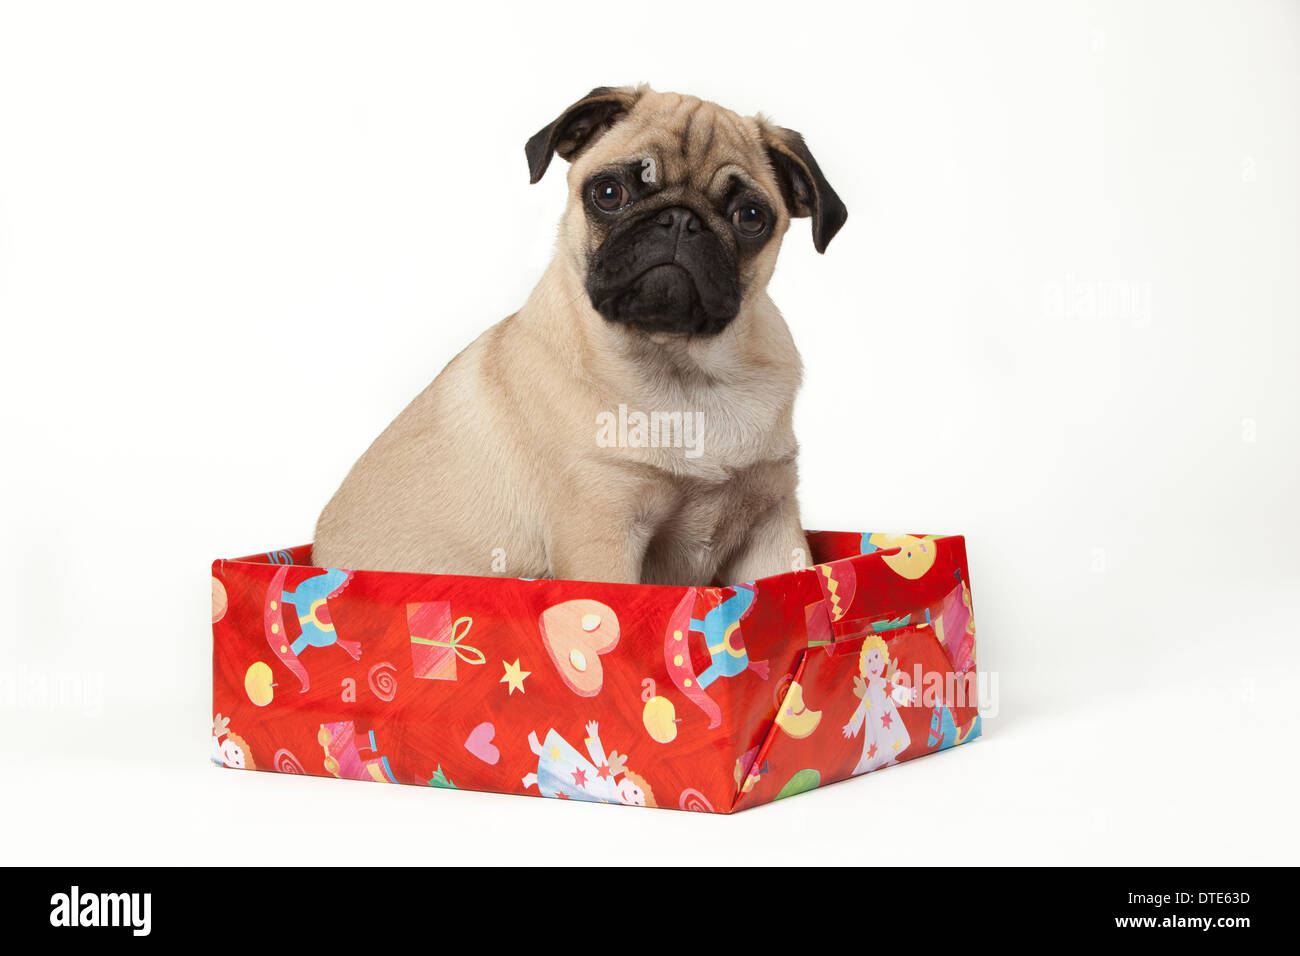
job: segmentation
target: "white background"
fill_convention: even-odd
[[[304,844],[300,862],[863,862],[1295,863],[1300,613],[1300,279],[1300,6],[1294,3],[904,4],[358,4],[48,3],[0,5],[0,786],[7,862],[74,863],[269,863],[283,811],[305,830],[355,822],[338,845]],[[644,80],[799,128],[852,213],[825,257],[814,254],[805,221],[790,230],[773,286],[807,364],[797,417],[807,526],[967,534],[983,669],[998,674],[997,709],[978,744],[730,818],[223,772],[209,764],[209,561],[309,541],[316,514],[362,449],[459,348],[520,304],[546,264],[563,200],[563,164],[529,187],[524,140],[592,86]],[[57,679],[75,693],[50,700],[39,687]]]

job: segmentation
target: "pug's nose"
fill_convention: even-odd
[[[703,229],[703,225],[699,218],[692,210],[682,207],[669,207],[660,211],[655,220],[656,224],[665,228],[671,233],[675,233],[682,237],[690,236],[698,233]]]

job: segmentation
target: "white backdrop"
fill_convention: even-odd
[[[577,4],[0,3],[0,768],[7,862],[265,862],[276,837],[268,810],[291,806],[301,828],[364,820],[353,840],[303,862],[699,861],[898,862],[1295,862],[1300,505],[1300,278],[1300,6],[1287,2],[1034,4]],[[641,82],[706,97],[800,130],[852,213],[825,257],[814,254],[805,221],[791,229],[772,288],[805,358],[808,379],[798,404],[803,509],[809,527],[966,533],[983,668],[997,674],[1000,693],[978,744],[728,819],[218,771],[209,764],[209,561],[309,541],[316,514],[368,441],[462,346],[521,303],[546,263],[563,201],[563,165],[530,188],[523,141],[593,85]]]

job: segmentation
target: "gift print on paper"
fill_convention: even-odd
[[[412,663],[415,678],[421,679],[457,681],[457,660],[471,666],[483,665],[486,659],[482,651],[464,642],[474,624],[472,618],[465,616],[452,620],[450,603],[445,600],[406,604]]]

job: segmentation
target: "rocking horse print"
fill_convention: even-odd
[[[720,707],[705,691],[719,677],[733,678],[750,669],[766,681],[769,671],[768,661],[750,661],[739,625],[754,604],[755,592],[752,584],[739,584],[729,588],[690,589],[670,617],[665,638],[665,663],[674,685],[710,718],[709,730],[721,725],[722,715]],[[700,634],[704,639],[711,661],[711,665],[697,676],[694,672],[688,644],[690,634]],[[710,606],[701,619],[694,616],[696,602],[700,599],[707,601]]]
[[[957,725],[953,710],[947,702],[939,702],[932,710],[930,726],[926,747],[944,750],[978,738],[981,732],[981,719],[978,713],[962,728]]]
[[[268,586],[264,608],[264,621],[267,644],[279,659],[300,681],[302,694],[310,687],[309,675],[298,656],[308,647],[340,646],[355,661],[361,656],[361,642],[340,640],[330,615],[328,599],[337,596],[350,581],[353,572],[330,568],[303,580],[294,591],[283,590],[290,566],[283,566],[277,572]],[[301,634],[291,642],[286,631],[283,613],[284,604],[295,607]]]

